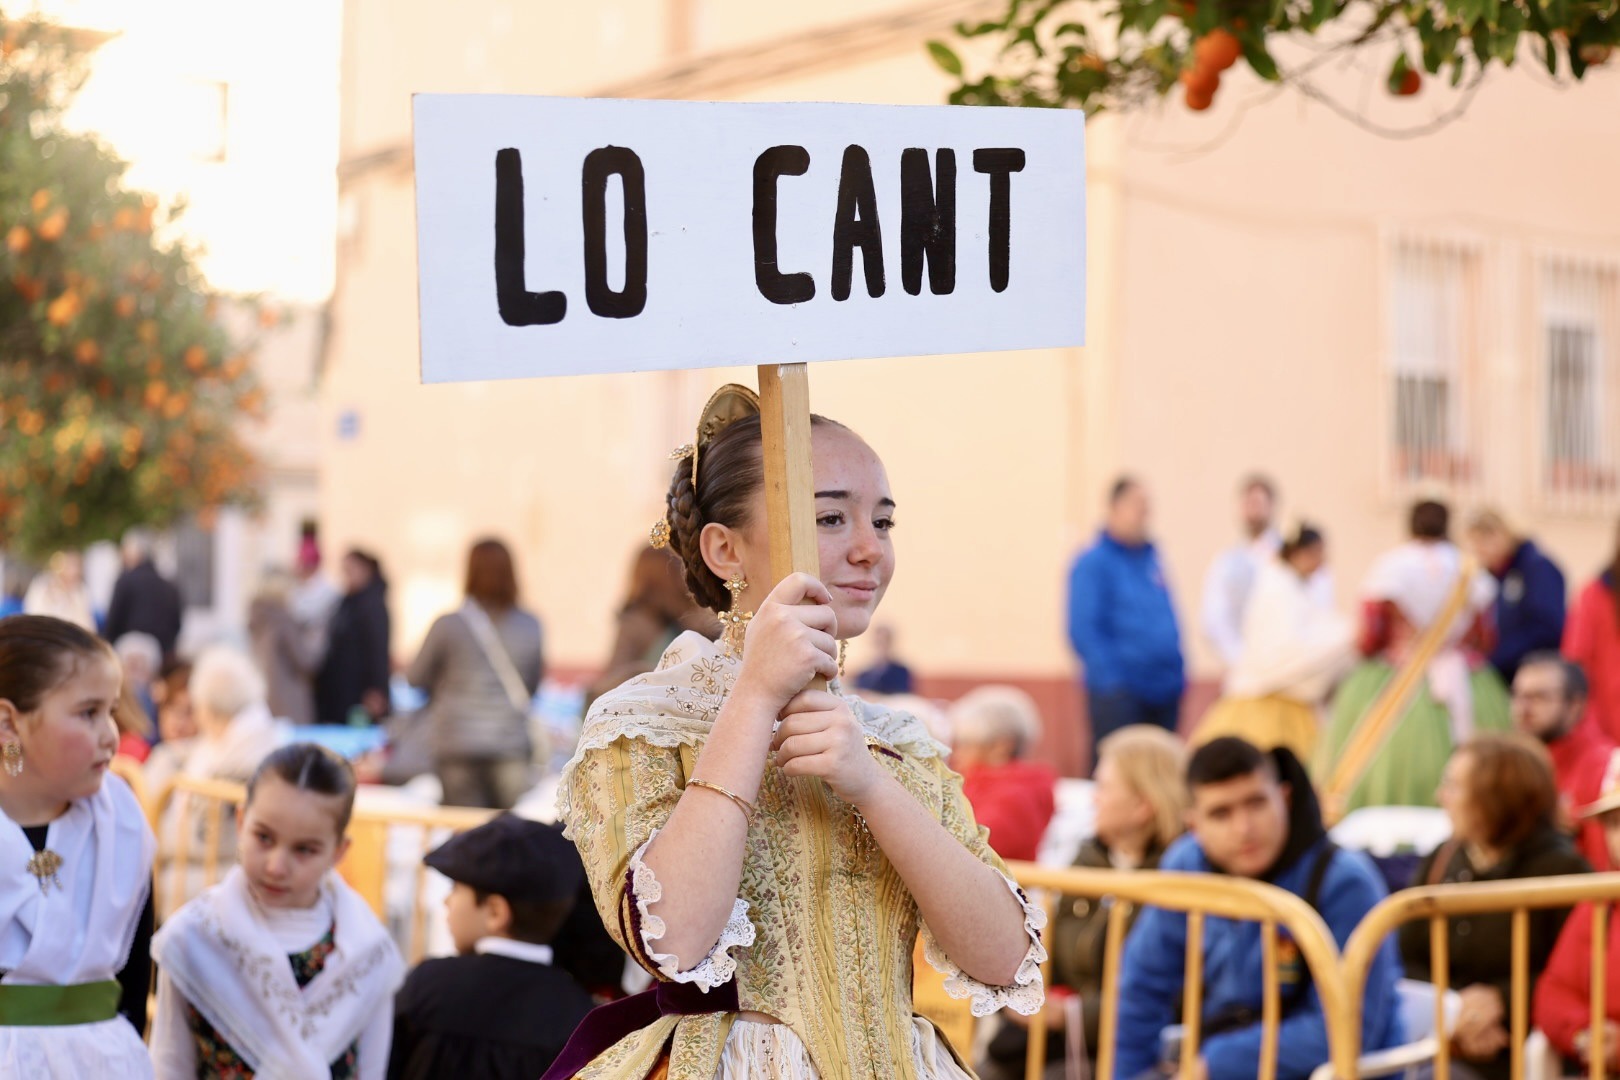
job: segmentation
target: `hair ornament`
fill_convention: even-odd
[[[758,394],[753,390],[739,384],[726,384],[717,390],[706,403],[698,422],[695,442],[678,447],[670,455],[670,460],[680,460],[689,456],[692,464],[692,482],[695,491],[697,486],[700,454],[720,432],[735,421],[759,414],[761,410]],[[653,547],[661,547],[656,538],[657,528],[656,524]],[[667,520],[662,523],[665,527],[665,543],[667,544]]]

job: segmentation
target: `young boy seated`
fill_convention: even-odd
[[[426,960],[412,972],[396,998],[394,1038],[388,1073],[390,1080],[430,1080],[445,1077],[534,1080],[545,1072],[594,1002],[570,974],[553,965],[552,940],[569,915],[583,882],[583,868],[574,846],[554,827],[506,814],[455,837],[426,856],[425,862],[455,883],[446,905],[449,924],[459,956]]]

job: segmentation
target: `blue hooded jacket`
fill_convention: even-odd
[[[1137,699],[1156,705],[1179,700],[1186,683],[1179,628],[1170,592],[1154,545],[1124,545],[1104,532],[1074,563],[1069,581],[1068,626],[1071,644],[1084,662],[1086,687],[1101,693],[1124,691]]]
[[[1183,995],[1187,916],[1150,907],[1144,909],[1127,939],[1120,969],[1115,1077],[1132,1080],[1159,1064],[1160,1031],[1175,1022],[1175,1010]],[[1292,785],[1290,839],[1269,882],[1304,899],[1318,858],[1330,857],[1316,899],[1317,908],[1340,949],[1367,913],[1388,894],[1372,861],[1359,852],[1336,849],[1328,856],[1319,809],[1303,769],[1288,751],[1274,751],[1281,776]],[[1260,924],[1206,917],[1204,935],[1203,1025],[1240,1007],[1260,1014],[1264,981]],[[1403,1039],[1397,987],[1402,971],[1393,935],[1382,943],[1369,975],[1362,1011],[1363,1054],[1400,1045]],[[1279,1033],[1278,1080],[1303,1080],[1330,1058],[1321,1001],[1313,984],[1300,1004],[1282,1017]],[[1200,1052],[1208,1066],[1210,1080],[1249,1080],[1258,1075],[1262,1028],[1257,1022],[1203,1039]],[[1159,866],[1162,871],[1218,872],[1190,833],[1172,844]],[[1277,931],[1284,1001],[1298,978],[1309,978],[1308,968],[1282,928]]]

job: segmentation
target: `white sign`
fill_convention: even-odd
[[[1083,343],[1085,296],[1084,117],[1068,110],[791,103],[765,104],[418,94],[414,103],[423,382],[435,382],[1066,346]]]

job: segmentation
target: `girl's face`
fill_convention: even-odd
[[[343,798],[299,789],[272,773],[259,778],[253,797],[241,815],[238,827],[239,858],[253,895],[266,908],[304,909],[316,904],[323,876],[334,868],[348,848],[348,838],[338,835],[337,820],[342,808]]]
[[[13,792],[63,804],[97,793],[118,746],[118,734],[112,714],[121,689],[120,669],[113,657],[97,654],[72,658],[73,670],[63,682],[48,693],[33,712],[23,715],[8,702],[0,701],[0,739],[21,744],[23,771],[17,778],[5,777],[4,784]]]
[[[1146,800],[1120,776],[1112,760],[1104,755],[1094,772],[1095,831],[1102,844],[1112,847],[1146,827],[1152,820],[1153,810]]]
[[[893,576],[895,561],[891,532],[894,525],[895,504],[882,463],[866,443],[848,430],[824,424],[813,429],[813,477],[821,580],[831,594],[839,638],[853,638],[867,630]],[[745,577],[752,584],[740,602],[746,610],[755,610],[770,591],[757,584],[772,581],[764,491],[758,495],[750,528],[735,534]]]

